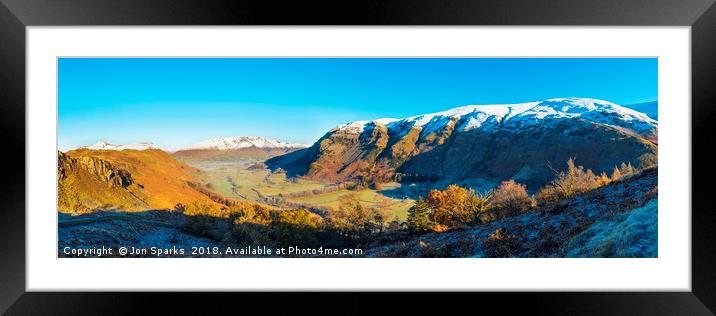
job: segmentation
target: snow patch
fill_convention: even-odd
[[[355,121],[339,126],[335,129],[361,133],[369,123],[379,123],[385,125],[391,130],[399,134],[404,134],[411,128],[417,126],[423,128],[423,134],[428,134],[441,129],[457,118],[457,131],[468,131],[476,129],[492,131],[500,127],[517,128],[539,124],[546,120],[580,118],[594,122],[631,129],[639,133],[649,133],[657,128],[658,122],[645,114],[607,101],[595,99],[569,97],[571,98],[559,98],[515,104],[489,105],[469,105],[435,113],[413,116],[402,119],[386,118],[369,121]]]
[[[161,150],[160,147],[150,142],[139,142],[121,145],[115,144],[110,143],[106,141],[101,141],[89,146],[84,146],[80,148],[83,148],[93,150],[136,150],[157,149]]]
[[[308,147],[308,145],[296,143],[291,143],[272,139],[268,139],[256,136],[236,136],[232,137],[222,137],[214,138],[199,142],[181,149],[179,150],[203,150],[207,149],[226,150],[249,148],[253,147],[258,148],[274,148],[279,149],[302,148]]]

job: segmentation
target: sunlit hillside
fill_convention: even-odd
[[[78,149],[59,154],[59,173],[60,212],[81,213],[96,209],[117,209],[127,211],[137,211],[151,209],[173,209],[178,203],[187,204],[197,200],[212,204],[218,204],[201,192],[191,186],[190,183],[198,183],[197,176],[201,171],[176,160],[162,150],[100,150]]]

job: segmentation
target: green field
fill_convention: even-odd
[[[404,220],[407,214],[407,210],[413,205],[413,200],[407,199],[403,200],[386,197],[378,191],[370,189],[365,189],[356,191],[346,190],[342,190],[328,193],[290,199],[300,203],[322,207],[327,207],[335,209],[340,207],[342,201],[350,197],[354,198],[363,204],[370,207],[376,207],[385,210],[388,216],[388,219],[393,220],[396,216],[400,220]],[[398,186],[400,184],[391,184]]]
[[[228,197],[239,198],[263,203],[262,197],[275,196],[282,194],[303,192],[330,187],[333,183],[324,183],[302,179],[289,179],[282,173],[273,173],[266,169],[250,168],[261,161],[253,158],[239,158],[231,160],[220,160],[185,158],[179,159],[200,170],[199,179],[211,185],[214,190]],[[311,194],[301,197],[285,198],[289,201],[315,207],[337,209],[341,205],[342,201],[350,197],[356,199],[366,206],[379,208],[385,212],[389,220],[393,220],[396,216],[399,220],[405,220],[408,209],[413,205],[413,200],[388,197],[376,190],[366,189],[356,191],[343,189],[342,190],[319,194]],[[384,185],[383,190],[400,190],[400,183],[390,183]]]

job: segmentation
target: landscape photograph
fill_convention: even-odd
[[[57,151],[57,257],[62,258],[317,258],[593,258],[658,258],[658,58],[58,58]]]

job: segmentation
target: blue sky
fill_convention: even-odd
[[[65,150],[104,140],[116,143],[150,141],[168,149],[174,149],[212,137],[243,135],[253,135],[311,144],[332,127],[349,121],[408,116],[439,111],[464,105],[526,102],[558,97],[587,97],[607,100],[623,105],[657,99],[657,58],[547,58],[535,59],[453,58],[417,59],[389,58],[280,58],[60,58],[58,68],[58,136],[60,149]]]

